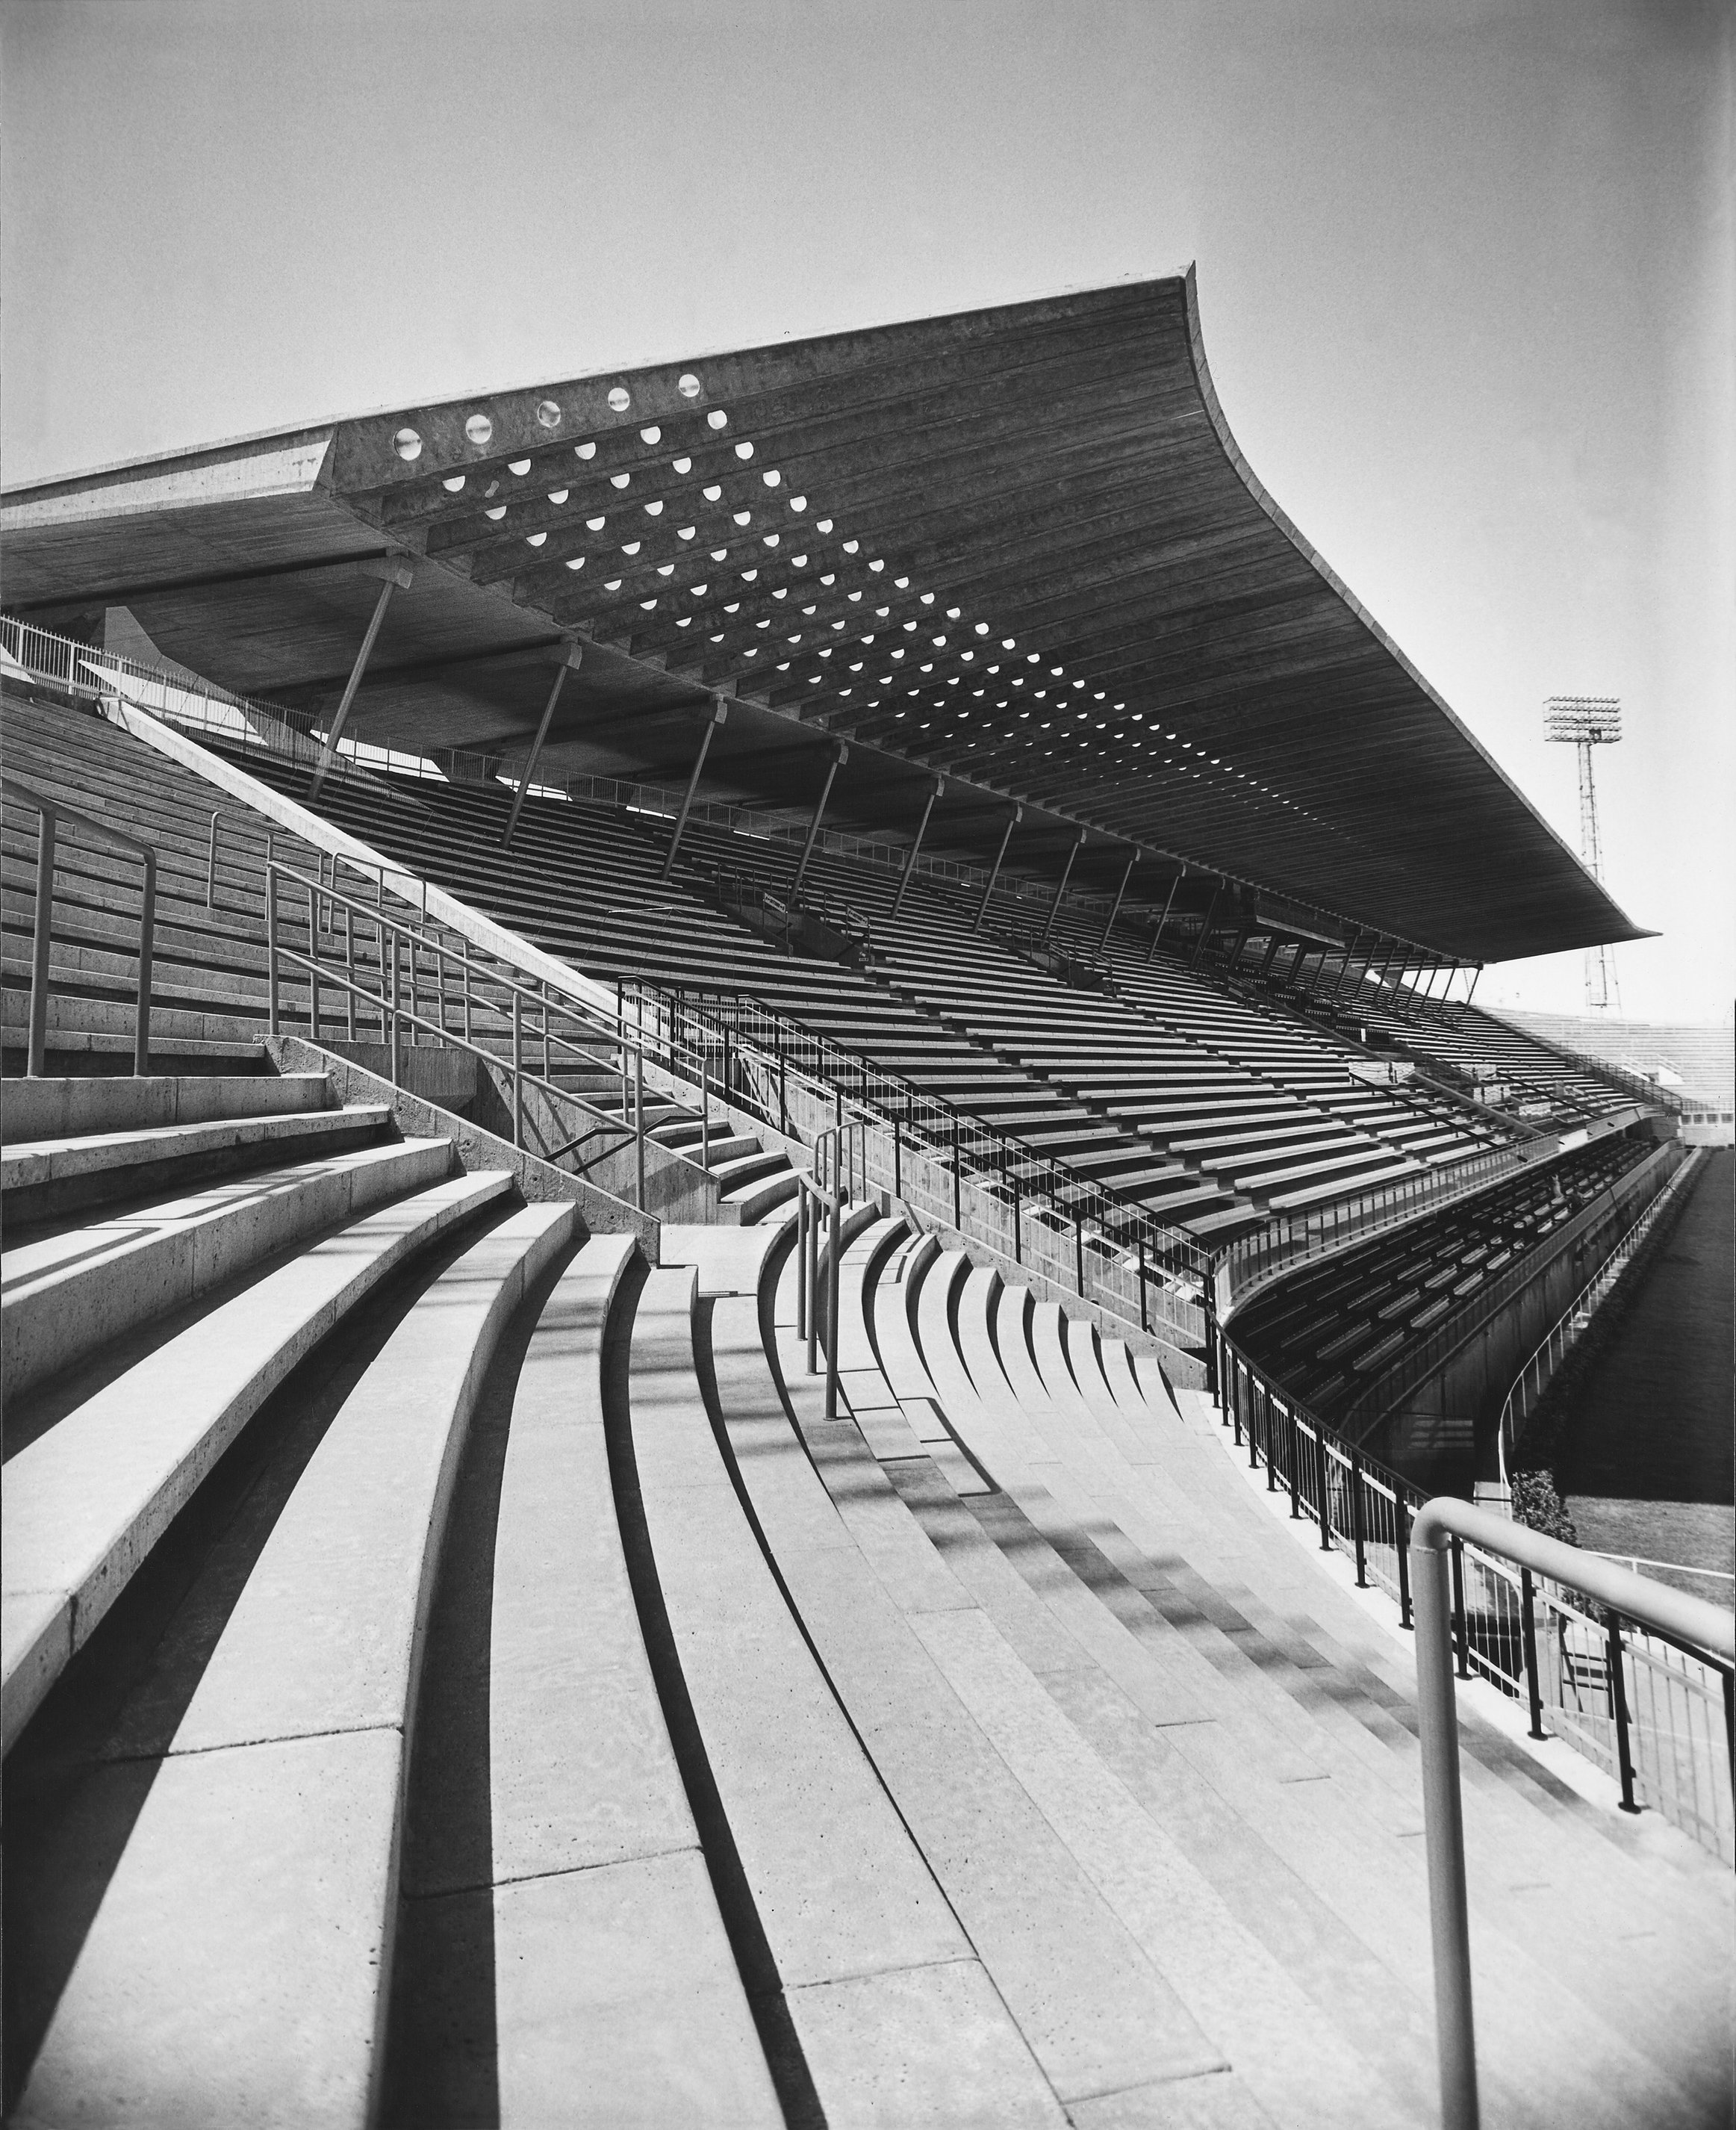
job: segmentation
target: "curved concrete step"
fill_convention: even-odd
[[[325,1335],[413,1254],[502,1196],[512,1181],[504,1172],[455,1177],[354,1222],[246,1287],[103,1384],[7,1461],[0,1513],[3,1540],[3,1744],[7,1750],[74,1651],[81,1648],[170,1522],[265,1398]]]
[[[392,1113],[389,1106],[352,1105],[339,1108],[310,1110],[10,1143],[0,1156],[0,1188],[14,1222],[56,1218],[107,1201],[207,1180],[271,1159],[297,1160],[324,1158],[379,1139],[390,1125]]]
[[[390,1965],[405,1758],[418,1659],[448,1502],[472,1409],[499,1334],[530,1283],[571,1241],[575,1208],[545,1204],[513,1213],[450,1264],[417,1301],[350,1392],[273,1526],[161,1760],[50,2021],[18,2111],[24,2122],[121,2121],[227,2129],[236,2123],[362,2125],[370,2119]]]
[[[331,1107],[331,1083],[324,1074],[260,1074],[246,1075],[50,1077],[0,1079],[0,1134],[10,1148],[26,1142],[76,1138],[88,1134],[136,1132],[215,1121],[303,1114]]]
[[[771,2082],[718,1908],[645,1649],[613,1490],[605,1412],[604,1354],[628,1335],[637,1292],[630,1238],[594,1237],[583,1246],[539,1311],[515,1383],[490,1387],[475,1426],[503,1437],[503,1449],[479,1445],[480,1465],[499,1472],[498,1503],[488,1531],[492,1585],[475,1592],[460,1540],[455,1622],[487,1604],[482,1738],[467,1735],[462,1692],[430,1715],[418,1749],[460,1764],[436,1780],[436,1805],[413,1811],[403,1874],[388,2121],[435,2130],[485,2118],[506,2124],[689,2123],[713,2130],[767,2119]],[[493,2054],[476,2046],[477,2013],[464,1991],[476,1944],[489,1944]],[[436,1604],[428,1664],[467,1670],[476,1654]],[[463,1802],[469,1786],[487,1818],[479,1854]]]
[[[8,1395],[15,1396],[105,1343],[202,1294],[277,1249],[385,1200],[439,1182],[452,1166],[449,1141],[406,1140],[231,1180],[196,1194],[92,1221],[23,1243],[0,1255],[0,1345]]]

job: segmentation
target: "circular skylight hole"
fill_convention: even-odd
[[[400,458],[407,462],[413,461],[420,456],[423,447],[421,437],[413,428],[405,427],[397,432],[393,440],[394,451]]]
[[[781,473],[776,469],[768,469],[762,472],[762,482],[769,488],[775,488],[780,485],[781,481]]]
[[[631,474],[624,471],[610,475],[611,485],[618,490],[625,490],[630,484]]]
[[[597,447],[594,440],[575,445],[575,455],[581,460],[588,461],[594,456]]]
[[[660,427],[655,426],[641,427],[640,434],[641,440],[647,445],[654,446],[661,441],[662,432]]]
[[[527,457],[508,462],[508,470],[516,477],[522,478],[529,472],[531,462]]]
[[[551,399],[545,399],[540,402],[537,408],[537,418],[540,424],[547,429],[558,427],[561,419],[561,410],[558,404]]]
[[[455,494],[461,491],[465,484],[465,477],[461,474],[443,479],[441,485],[447,492]]]
[[[492,421],[487,415],[479,413],[468,418],[465,425],[465,433],[470,442],[478,448],[486,446],[494,436],[494,425]]]
[[[754,454],[754,447],[751,441],[745,441],[737,444],[734,448],[737,458],[744,461],[751,460]]]
[[[607,403],[611,410],[618,413],[626,413],[631,404],[631,396],[625,388],[618,385],[610,389],[607,396]]]
[[[708,413],[707,418],[708,425],[713,430],[721,430],[727,426],[728,417],[724,410],[718,408]]]
[[[678,379],[677,389],[682,397],[691,400],[698,396],[702,389],[699,379],[692,373],[684,373]]]

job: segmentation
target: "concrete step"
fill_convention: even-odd
[[[55,2008],[19,2107],[26,2122],[87,2118],[96,2096],[122,2095],[119,2117],[201,2129],[246,2121],[362,2126],[373,2114],[379,2043],[390,1984],[406,1752],[418,1664],[451,1493],[475,1405],[498,1340],[528,1287],[571,1245],[576,1215],[571,1206],[537,1206],[508,1215],[440,1274],[386,1341],[319,1440],[241,1590],[155,1774]]]
[[[636,1321],[632,1393],[637,1473],[672,1632],[704,1749],[793,2024],[827,2122],[868,2122],[900,2103],[907,2121],[947,2120],[940,2104],[989,2059],[1010,2075],[1015,2120],[1058,2123],[1059,2113],[971,1958],[971,1946],[822,1674],[747,1523],[715,1441],[694,1366],[693,1311],[697,1273],[652,1274]],[[753,1457],[785,1448],[806,1466],[783,1418],[765,1358],[756,1296],[703,1308],[700,1321],[739,1481]],[[994,2019],[994,2037],[966,2041],[961,2061],[959,2025]],[[780,1749],[767,1756],[762,1741],[775,1726]]]
[[[378,1146],[226,1182],[203,1192],[35,1236],[0,1254],[0,1347],[9,1394],[14,1397],[112,1340],[199,1296],[265,1257],[391,1198],[442,1180],[452,1163],[451,1145],[442,1139]]]
[[[257,1040],[222,1040],[184,1037],[169,1039],[154,1029],[150,1047],[151,1077],[268,1076],[272,1069],[265,1044]],[[51,1075],[82,1080],[117,1077],[132,1073],[136,1048],[130,1024],[124,1032],[95,1031],[59,1026],[51,1001],[45,1045],[46,1061]],[[24,1079],[26,1063],[26,1020],[0,1024],[0,1053],[7,1085]]]
[[[352,1105],[346,1107],[160,1125],[141,1129],[9,1143],[0,1158],[0,1182],[8,1219],[15,1224],[62,1218],[74,1212],[146,1192],[160,1193],[267,1163],[323,1158],[378,1139],[390,1126],[392,1112],[387,1106]]]
[[[71,1139],[89,1134],[129,1133],[217,1120],[303,1114],[331,1106],[330,1082],[321,1074],[179,1076],[164,1073],[147,1077],[7,1078],[0,1082],[0,1134],[9,1146],[28,1141]]]
[[[395,1963],[399,1971],[386,2120],[434,2126],[494,2118],[502,2123],[680,2122],[718,2130],[780,2118],[751,2012],[719,1912],[645,1648],[611,1482],[603,1355],[629,1333],[638,1280],[629,1239],[594,1236],[579,1250],[537,1314],[515,1383],[492,1378],[474,1421],[474,1465],[461,1474],[447,1570],[430,1621],[427,1666],[432,1679],[475,1675],[477,1600],[486,1598],[485,1723],[471,1733],[463,1694],[439,1695],[423,1711],[416,1751],[451,1774],[417,1796],[407,1836]],[[464,1981],[477,1942],[491,1944],[493,2061],[480,2061],[465,2012]],[[473,1590],[466,1541],[471,1530],[492,1587]],[[474,1864],[469,1799],[484,1808],[487,1832]],[[494,1515],[484,1474],[498,1473]]]
[[[796,1173],[786,1166],[748,1182],[736,1183],[720,1192],[720,1205],[732,1210],[742,1225],[760,1223],[779,1208],[793,1203],[801,1187]]]
[[[8,1425],[26,1438],[7,1464],[3,1504],[4,1650],[3,1731],[7,1750],[50,1686],[93,1631],[177,1513],[265,1399],[308,1352],[394,1271],[450,1230],[500,1200],[511,1182],[506,1173],[480,1172],[441,1182],[341,1228],[97,1382],[39,1434],[30,1411],[14,1400]]]

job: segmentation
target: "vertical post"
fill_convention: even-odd
[[[1394,1492],[1395,1533],[1397,1552],[1397,1578],[1399,1584],[1401,1630],[1411,1630],[1414,1625],[1413,1607],[1409,1565],[1409,1515],[1402,1489],[1395,1483]]]
[[[807,1373],[810,1377],[818,1371],[818,1328],[820,1306],[818,1234],[823,1201],[816,1188],[808,1235],[808,1304],[807,1353]],[[813,1177],[817,1186],[823,1169],[824,1135],[817,1134],[813,1150]]]
[[[1022,820],[1023,806],[1015,806],[1006,824],[972,924],[972,933],[979,930],[989,905],[1013,828]]]
[[[355,984],[355,964],[352,913],[346,905],[344,910],[345,960],[346,970],[346,1039],[353,1044],[356,1039]]]
[[[214,809],[211,814],[207,862],[207,911],[213,910],[218,829],[220,812]]]
[[[268,861],[265,885],[268,978],[268,1032],[275,1038],[279,1033],[279,992],[278,948],[277,876],[274,864]]]
[[[1290,1514],[1291,1520],[1300,1520],[1299,1480],[1300,1444],[1300,1426],[1294,1407],[1286,1407],[1285,1443],[1286,1478],[1290,1498]]]
[[[321,1010],[318,931],[320,897],[312,882],[307,888],[308,935],[309,1041],[317,1046],[320,1040]]]
[[[667,881],[675,862],[690,809],[715,730],[727,720],[727,704],[721,696],[714,700],[711,715],[706,724],[673,830],[670,847],[659,878]]]
[[[48,806],[39,806],[39,836],[32,952],[32,970],[26,1066],[28,1077],[44,1077],[57,818]]]
[[[1607,1629],[1607,1655],[1621,1793],[1620,1809],[1631,1814],[1639,1811],[1634,1793],[1634,1776],[1619,1614],[1610,1612]]]
[[[463,1014],[463,1035],[466,1044],[473,1041],[471,972],[469,941],[460,936],[460,951]]]
[[[894,1182],[894,1197],[902,1200],[901,1151],[901,1128],[899,1118],[894,1114],[893,1120]]]
[[[1450,1550],[1452,1631],[1457,1677],[1469,1679],[1468,1638],[1464,1601],[1462,1542],[1455,1536],[1451,1541]]]
[[[1520,1567],[1522,1640],[1530,1722],[1529,1735],[1534,1740],[1542,1740],[1548,1735],[1543,1727],[1540,1673],[1537,1650],[1533,1578],[1530,1569]]]
[[[532,746],[527,758],[515,792],[500,846],[503,852],[509,849],[537,762],[547,737],[556,708],[567,673],[579,666],[583,655],[579,646],[570,644],[557,669]]]
[[[824,1416],[830,1421],[837,1417],[839,1361],[838,1349],[842,1252],[841,1239],[842,1187],[842,1163],[843,1148],[841,1137],[837,1143],[838,1154],[837,1172],[834,1172],[829,1230],[829,1258],[827,1289],[827,1360]]]
[[[1443,2130],[1476,2130],[1479,2119],[1455,1688],[1451,1652],[1447,1563],[1441,1548],[1419,1543],[1411,1555],[1411,1577],[1416,1593],[1418,1693]]]
[[[1082,1217],[1075,1212],[1074,1221],[1075,1244],[1075,1289],[1082,1300],[1085,1293]]]
[[[1138,1232],[1137,1241],[1140,1326],[1142,1332],[1148,1332],[1145,1237],[1142,1228]]]
[[[1366,1569],[1366,1507],[1362,1454],[1359,1449],[1352,1449],[1351,1455],[1351,1478],[1352,1529],[1357,1588],[1367,1588]]]
[[[523,1133],[522,1073],[522,996],[515,985],[512,993],[511,1053],[513,1089],[513,1114],[514,1149],[523,1149]],[[394,953],[394,978],[396,969],[396,958]]]
[[[401,1073],[399,1033],[400,977],[400,939],[395,929],[391,931],[391,967],[389,1034],[391,1078],[393,1086],[399,1086]],[[382,927],[382,943],[384,947],[384,930]]]
[[[807,1337],[808,1312],[807,1231],[809,1218],[809,1191],[806,1182],[798,1172],[798,1207],[796,1232],[797,1272],[797,1336],[799,1342]]]
[[[954,1225],[955,1230],[961,1233],[961,1160],[960,1140],[960,1121],[955,1111],[951,1128],[951,1141]]]
[[[646,1151],[644,1120],[644,1060],[641,1016],[639,1044],[635,1052],[635,1125],[637,1163],[637,1206],[642,1214],[646,1209]]]
[[[937,800],[944,795],[944,781],[937,779],[926,802],[915,835],[901,872],[890,915],[896,919],[913,876],[932,809]]]
[[[1316,1426],[1316,1445],[1319,1483],[1318,1514],[1320,1550],[1332,1550],[1333,1537],[1331,1515],[1331,1458],[1323,1429]]]

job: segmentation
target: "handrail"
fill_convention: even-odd
[[[865,1126],[840,1123],[818,1132],[813,1144],[813,1165],[809,1172],[797,1171],[798,1191],[796,1246],[798,1255],[797,1336],[806,1345],[807,1373],[817,1373],[819,1344],[821,1234],[823,1220],[828,1223],[825,1352],[827,1355],[824,1417],[837,1419],[839,1383],[839,1311],[842,1260],[841,1235],[843,1206],[866,1182],[867,1158]]]
[[[330,987],[347,1001],[349,1040],[355,1039],[359,1001],[377,1015],[394,1086],[401,1082],[400,1030],[428,1031],[441,1044],[505,1068],[510,1076],[513,1145],[524,1150],[524,1092],[532,1088],[591,1120],[589,1128],[542,1158],[552,1160],[576,1151],[594,1137],[614,1135],[610,1153],[629,1143],[636,1146],[637,1209],[646,1211],[645,1043],[621,1010],[613,1019],[579,1012],[572,1004],[472,956],[468,941],[458,954],[429,929],[387,910],[383,901],[362,902],[332,883],[272,857],[266,862],[267,1026],[272,1035],[279,1034],[283,1015],[280,970],[285,965],[308,972],[310,1040],[322,1041],[321,990]],[[579,1064],[622,1079],[623,1103],[618,1116],[554,1081],[548,1068],[556,1048]],[[304,891],[308,951],[303,953],[284,939],[279,906],[280,885],[287,881]],[[377,992],[357,978],[354,955],[356,920],[375,931]],[[507,1024],[511,1050],[504,1061],[473,1036],[474,1016],[479,1010]],[[709,1109],[699,1117],[704,1152],[698,1161],[681,1149],[659,1146],[666,1158],[702,1176],[708,1173]],[[415,959],[417,949],[432,957],[439,1016],[421,1011],[422,976]],[[541,1026],[531,1031],[543,1047],[543,1071],[538,1074],[525,1063],[526,1005],[541,1015]],[[322,932],[336,939],[336,913],[344,915],[344,965],[329,965],[318,950]],[[457,964],[461,1032],[448,1024],[447,968]],[[407,1003],[400,991],[402,948],[408,943],[413,996]],[[606,1046],[600,1053],[554,1024],[557,1017]],[[479,974],[489,988],[479,993],[473,979]],[[601,1154],[577,1165],[581,1175]]]
[[[1736,1855],[1736,1803],[1731,1790],[1736,1679],[1726,1666],[1715,1681],[1692,1653],[1648,1635],[1628,1644],[1628,1662],[1643,1669],[1645,1695],[1637,1711],[1617,1691],[1605,1626],[1576,1593],[1595,1597],[1586,1575],[1595,1555],[1563,1548],[1557,1581],[1538,1584],[1527,1567],[1515,1576],[1495,1553],[1473,1547],[1454,1559],[1454,1625],[1459,1677],[1476,1674],[1529,1709],[1530,1736],[1543,1740],[1546,1712],[1560,1737],[1619,1779],[1625,1806],[1636,1810],[1640,1794],[1699,1842],[1728,1859]],[[1214,1325],[1209,1378],[1236,1446],[1246,1446],[1251,1469],[1265,1464],[1268,1492],[1288,1492],[1290,1517],[1315,1523],[1322,1550],[1338,1550],[1354,1559],[1357,1588],[1381,1587],[1398,1604],[1401,1628],[1414,1624],[1408,1535],[1428,1497],[1326,1424],[1249,1359],[1222,1326]],[[1497,1516],[1494,1524],[1505,1540],[1523,1528]]]
[[[157,855],[152,846],[57,800],[51,800],[14,776],[4,779],[2,788],[36,808],[40,818],[26,1060],[27,1077],[44,1077],[57,821],[63,818],[140,858],[144,867],[135,1029],[135,1076],[148,1076],[153,970]]]
[[[1416,1617],[1418,1693],[1443,2130],[1477,2130],[1479,2117],[1454,1669],[1454,1616],[1463,1609],[1456,1593],[1457,1555],[1465,1541],[1519,1569],[1523,1576],[1567,1582],[1605,1609],[1611,1697],[1616,1719],[1625,1809],[1633,1810],[1622,1631],[1624,1619],[1703,1659],[1723,1674],[1727,1727],[1732,1707],[1730,1682],[1736,1674],[1736,1618],[1702,1600],[1653,1582],[1452,1497],[1437,1497],[1419,1511],[1410,1533],[1410,1578]],[[1728,1732],[1731,1755],[1736,1760],[1736,1732]]]

